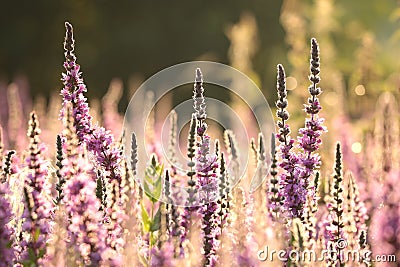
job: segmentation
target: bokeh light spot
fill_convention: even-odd
[[[298,83],[297,82],[296,78],[292,77],[287,77],[286,80],[286,84],[287,90],[292,90],[296,89]]]
[[[362,147],[361,143],[357,142],[356,142],[352,144],[351,149],[353,152],[357,154],[361,152],[362,151]]]
[[[323,99],[326,104],[332,106],[336,106],[338,103],[338,96],[336,92],[327,92],[324,96],[323,94]]]
[[[365,94],[365,89],[364,85],[357,85],[354,90],[355,90],[355,93],[360,96],[366,95]]]

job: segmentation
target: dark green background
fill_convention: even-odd
[[[64,21],[70,21],[74,27],[76,43],[76,53],[89,89],[88,97],[101,97],[105,92],[111,79],[115,77],[121,78],[126,86],[129,79],[133,74],[139,74],[146,78],[164,68],[177,63],[194,60],[205,54],[211,55],[217,62],[228,63],[227,54],[230,43],[225,33],[228,26],[238,22],[241,14],[246,11],[254,14],[258,25],[259,37],[259,49],[253,60],[254,68],[261,78],[264,87],[274,87],[276,64],[285,60],[284,51],[284,32],[279,23],[281,1],[252,0],[248,1],[239,0],[227,1],[179,1],[175,0],[165,1],[70,1],[36,0],[34,1],[7,1],[2,3],[0,21],[0,77],[7,82],[11,82],[18,74],[26,74],[29,81],[32,96],[37,94],[48,95],[51,90],[59,90],[62,85],[60,81],[63,59]]]

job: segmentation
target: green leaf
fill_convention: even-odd
[[[152,198],[152,191],[149,186],[147,182],[145,180],[143,184],[144,190],[144,191],[147,197],[150,199]]]
[[[159,207],[153,219],[152,220],[150,230],[152,232],[158,231],[160,229],[161,225],[161,207]]]
[[[142,221],[143,229],[145,233],[149,232],[150,230],[151,221],[150,221],[148,213],[142,201],[141,206],[141,211]]]
[[[153,190],[153,196],[156,200],[160,199],[162,191],[162,181],[161,176],[162,175],[158,176],[155,182]]]
[[[162,174],[164,169],[164,165],[158,165],[156,166],[150,165],[145,169],[144,190],[146,195],[150,200],[150,201],[154,203],[158,201],[158,200],[161,196],[162,190]]]

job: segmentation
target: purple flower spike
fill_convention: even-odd
[[[101,127],[92,126],[92,119],[89,113],[89,108],[86,97],[83,95],[87,90],[82,78],[81,77],[80,67],[76,62],[76,57],[74,54],[74,44],[73,29],[71,24],[66,21],[66,35],[64,45],[66,61],[64,63],[64,67],[66,71],[62,76],[64,86],[61,92],[63,99],[63,108],[60,116],[65,117],[67,107],[71,102],[72,108],[72,115],[74,118],[74,125],[80,143],[84,142],[90,152],[94,154],[97,161],[101,167],[103,167],[109,180],[116,179],[119,183],[121,182],[120,165],[121,157],[120,152],[116,147],[114,143],[114,138],[110,132]]]
[[[70,23],[66,22],[65,25],[66,29],[66,33],[64,45],[65,53],[65,58],[64,67],[66,72],[62,74],[63,87],[61,94],[63,97],[63,107],[61,115],[64,116],[66,109],[66,104],[71,101],[73,108],[72,112],[75,119],[75,127],[80,141],[84,140],[86,135],[91,133],[91,122],[92,118],[89,114],[89,107],[87,103],[87,99],[83,96],[87,91],[86,85],[85,85],[81,76],[80,67],[76,62],[76,57],[74,54],[75,41],[73,35],[73,29]]]
[[[4,267],[13,266],[15,258],[15,252],[13,244],[13,238],[14,230],[9,224],[13,217],[11,210],[11,206],[9,202],[6,198],[6,195],[10,194],[9,190],[6,183],[0,183],[0,267]]]
[[[202,205],[199,211],[202,218],[202,224],[201,228],[203,233],[203,250],[202,252],[205,256],[205,266],[215,266],[217,258],[217,250],[219,246],[219,242],[218,237],[221,231],[219,226],[218,209],[218,205],[217,201],[218,195],[218,182],[216,174],[218,167],[218,163],[216,155],[210,153],[210,136],[204,135],[200,144],[196,160],[197,162],[196,166],[198,179],[198,185],[204,193],[204,195],[199,195]]]
[[[315,189],[313,186],[309,191],[310,177],[313,175],[314,171],[318,169],[320,165],[320,157],[316,152],[322,142],[320,138],[323,132],[327,131],[323,125],[324,119],[318,117],[318,113],[322,109],[317,96],[323,91],[317,86],[320,80],[319,74],[320,72],[319,66],[320,68],[319,50],[317,41],[313,38],[311,41],[311,46],[310,73],[309,79],[312,84],[309,88],[310,97],[308,100],[308,105],[305,106],[305,111],[310,117],[306,119],[305,127],[300,129],[298,138],[299,148],[304,152],[300,154],[300,159],[303,169],[299,177],[304,181],[304,188],[311,196],[315,195]]]
[[[277,137],[280,143],[280,153],[282,161],[279,165],[285,172],[281,174],[281,196],[284,200],[283,205],[287,213],[287,218],[302,218],[308,194],[312,199],[315,192],[315,188],[310,186],[310,178],[320,166],[320,160],[319,156],[316,152],[322,142],[320,138],[321,134],[327,130],[323,125],[324,120],[318,117],[321,107],[317,96],[321,93],[321,89],[317,85],[320,80],[319,74],[320,72],[319,65],[320,67],[318,44],[315,39],[311,39],[311,52],[310,69],[311,75],[308,77],[312,84],[309,88],[310,97],[305,108],[306,113],[310,116],[305,122],[305,127],[300,129],[296,147],[300,149],[298,154],[291,151],[295,144],[295,140],[290,138],[290,128],[286,122],[289,118],[289,114],[286,109],[288,105],[284,68],[278,64],[278,73],[277,86],[279,99],[276,103],[277,109],[277,117],[281,120],[277,123],[279,130]]]
[[[25,194],[25,207],[23,215],[24,223],[23,221],[22,230],[29,235],[20,243],[23,249],[21,259],[23,262],[28,260],[34,264],[38,264],[46,251],[46,243],[50,233],[50,228],[52,212],[52,203],[50,199],[51,194],[50,190],[51,186],[48,180],[48,166],[43,157],[43,147],[40,146],[40,141],[39,136],[40,132],[39,125],[36,114],[32,111],[30,118],[28,136],[30,140],[29,149],[30,153],[26,160],[29,172],[26,178],[24,190]]]
[[[287,96],[285,71],[282,65],[278,65],[277,84],[278,95],[279,99],[276,103],[278,109],[276,115],[281,120],[277,123],[279,130],[276,136],[280,143],[279,147],[280,151],[281,162],[279,165],[284,171],[280,177],[282,189],[278,196],[284,200],[283,204],[286,211],[287,212],[286,217],[292,218],[299,217],[302,205],[305,201],[306,190],[304,192],[304,187],[299,180],[300,171],[297,166],[300,160],[296,154],[291,151],[294,145],[295,140],[291,139],[290,134],[290,128],[286,121],[289,119],[289,114],[286,109],[288,105]]]
[[[99,266],[113,259],[112,251],[106,244],[107,233],[106,229],[102,226],[103,214],[99,211],[100,207],[100,203],[95,194],[96,188],[96,183],[93,178],[95,174],[91,165],[85,157],[81,148],[76,146],[74,153],[64,160],[64,167],[62,171],[63,175],[67,177],[67,181],[65,185],[65,191],[64,201],[67,213],[70,217],[70,223],[68,227],[68,232],[71,238],[69,245],[81,258],[85,265],[95,266]]]
[[[204,97],[203,78],[200,68],[196,68],[196,75],[195,79],[193,95],[195,115],[199,123],[199,125],[197,129],[197,133],[201,138],[205,133],[207,129],[207,125],[205,122],[206,117],[207,119],[206,109],[206,105]]]

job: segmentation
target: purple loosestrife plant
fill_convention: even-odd
[[[114,143],[114,138],[110,132],[101,127],[92,127],[91,117],[89,113],[89,107],[84,94],[87,90],[85,85],[81,76],[80,67],[76,62],[76,57],[74,54],[74,44],[73,29],[71,23],[65,22],[66,32],[64,45],[66,61],[64,63],[64,67],[66,71],[62,76],[62,79],[64,86],[61,92],[63,99],[63,108],[61,114],[64,117],[67,103],[72,103],[72,114],[74,118],[74,123],[79,141],[86,143],[87,149],[94,154],[96,160],[101,167],[103,167],[109,180],[116,179],[120,184],[121,178],[119,163],[121,159],[120,153]]]
[[[189,230],[192,220],[192,213],[197,210],[198,202],[197,204],[196,197],[197,190],[196,187],[196,183],[193,178],[196,173],[194,169],[195,165],[196,145],[196,139],[197,135],[196,131],[198,123],[195,114],[192,115],[188,137],[188,150],[187,155],[189,159],[188,165],[189,169],[187,173],[189,179],[187,183],[189,187],[187,191],[188,191],[188,195],[182,215],[180,224],[181,228],[180,245],[180,254],[182,257],[185,253],[184,247],[186,242],[188,242],[188,235]]]
[[[89,108],[86,97],[83,95],[88,91],[81,76],[80,67],[76,62],[76,57],[74,53],[75,42],[73,34],[73,29],[70,23],[66,22],[65,25],[66,29],[66,33],[64,45],[65,55],[66,60],[63,65],[66,71],[66,72],[62,74],[62,79],[64,87],[61,91],[61,95],[63,96],[63,108],[60,115],[64,116],[67,108],[67,103],[72,103],[72,114],[74,118],[74,125],[76,129],[78,138],[81,142],[86,140],[88,135],[92,134],[91,123],[91,117],[89,114]]]
[[[165,177],[163,183],[163,195],[165,203],[160,204],[164,206],[164,209],[163,214],[165,218],[167,239],[168,239],[172,232],[170,226],[169,228],[169,224],[170,222],[174,223],[171,219],[171,212],[172,200],[173,202],[171,195],[171,187],[169,170],[166,170],[165,175]]]
[[[11,211],[11,205],[7,198],[8,195],[10,195],[10,192],[6,183],[0,183],[0,267],[4,267],[13,266],[16,258],[15,249],[13,243],[14,236],[15,232],[13,228],[11,227],[10,223],[13,218],[13,215]]]
[[[276,114],[279,120],[277,123],[279,129],[276,137],[280,143],[279,150],[280,148],[280,155],[281,161],[279,165],[284,171],[281,175],[281,190],[280,195],[283,199],[283,207],[287,214],[284,214],[290,218],[299,217],[301,212],[301,206],[307,193],[304,189],[304,186],[299,178],[300,171],[297,166],[300,160],[299,158],[292,150],[295,140],[290,137],[290,128],[286,121],[289,119],[289,114],[286,109],[288,105],[287,96],[285,71],[282,65],[278,65],[277,68],[278,69],[277,80],[278,101],[276,102],[277,110]]]
[[[74,170],[75,174],[67,181],[66,185],[64,201],[66,204],[66,209],[71,218],[70,224],[68,230],[71,236],[70,246],[82,257],[82,263],[91,266],[97,266],[104,261],[105,255],[107,248],[106,243],[107,231],[101,226],[102,214],[99,212],[100,204],[94,193],[96,188],[96,184],[90,176],[95,174],[90,174],[92,168],[85,158],[77,158],[78,162],[78,170]],[[66,165],[65,173],[69,172],[69,165]],[[73,159],[68,159],[67,162]]]
[[[107,263],[111,265],[108,261],[111,256],[108,256],[110,249],[106,244],[107,232],[102,224],[103,216],[100,210],[100,203],[95,194],[96,186],[95,178],[95,173],[92,166],[88,160],[83,147],[79,145],[79,140],[77,136],[73,125],[73,121],[70,121],[67,126],[66,135],[66,142],[65,146],[68,148],[61,173],[66,179],[63,202],[65,203],[65,208],[69,218],[68,232],[70,237],[69,248],[72,248],[78,256],[76,264],[83,264],[86,266],[99,266]],[[113,263],[114,266],[119,264]]]
[[[318,114],[321,108],[318,97],[322,90],[317,85],[320,80],[319,74],[320,72],[319,65],[320,67],[318,44],[314,37],[311,41],[311,52],[310,69],[311,73],[309,79],[312,84],[309,88],[309,92],[311,96],[308,100],[308,105],[305,106],[305,111],[310,117],[306,119],[305,126],[299,130],[298,145],[299,153],[295,153],[292,149],[296,140],[290,139],[290,129],[286,122],[289,118],[289,114],[286,109],[288,104],[284,68],[278,64],[278,73],[277,86],[279,99],[276,103],[277,108],[278,125],[279,130],[277,137],[280,143],[280,150],[282,161],[279,166],[286,171],[281,175],[282,190],[281,194],[284,199],[284,208],[288,211],[287,218],[302,218],[308,195],[315,195],[315,188],[311,186],[309,181],[315,170],[319,168],[320,162],[319,156],[316,151],[321,143],[320,135],[327,129],[322,125],[323,119],[319,118]]]
[[[341,256],[342,252],[341,248],[337,246],[339,241],[344,238],[344,225],[343,214],[344,210],[343,205],[344,201],[343,186],[342,158],[340,143],[337,143],[336,148],[336,155],[335,166],[334,168],[335,172],[330,189],[329,202],[328,200],[327,207],[329,212],[325,220],[324,225],[323,233],[325,241],[326,249],[330,249],[332,248],[336,251],[337,255],[337,259],[333,258],[329,258],[328,261],[329,266],[336,266],[337,263],[340,266],[344,266],[340,256]]]
[[[138,159],[137,142],[135,133],[131,133],[131,148],[130,167],[132,172],[132,176],[131,183],[132,183],[131,190],[131,195],[133,196],[134,200],[133,205],[132,212],[131,216],[135,216],[137,221],[141,221],[140,208],[141,199],[143,198],[143,192],[142,188],[139,183],[136,179],[137,175],[137,165]]]
[[[66,22],[66,33],[64,47],[66,60],[64,64],[66,72],[62,76],[64,87],[61,92],[63,99],[63,105],[62,116],[65,112],[66,107],[70,102],[72,105],[72,115],[74,118],[74,124],[79,142],[86,144],[87,150],[93,154],[97,164],[95,167],[101,166],[99,171],[101,175],[107,178],[103,180],[105,188],[112,180],[116,180],[119,187],[121,186],[122,177],[121,153],[114,141],[113,135],[108,131],[101,127],[97,127],[92,126],[91,119],[89,112],[89,108],[84,94],[87,90],[80,73],[80,67],[76,62],[76,58],[74,54],[74,42],[72,25]],[[117,214],[121,214],[117,220],[110,220],[111,225],[108,228],[110,236],[114,239],[109,242],[116,242],[122,238],[121,223],[122,225],[126,217],[123,210],[120,209],[123,203],[115,203],[110,209],[106,209],[105,220]],[[123,189],[118,187],[118,192]]]
[[[122,227],[123,222],[126,221],[127,217],[123,208],[123,205],[120,193],[120,186],[116,180],[112,180],[109,184],[110,188],[106,204],[109,211],[106,213],[110,215],[104,219],[104,223],[108,230],[107,244],[112,248],[119,254],[122,252],[125,242],[123,238],[123,233],[124,229]]]
[[[300,179],[304,181],[304,186],[308,193],[307,195],[314,196],[316,188],[313,186],[309,187],[310,182],[310,178],[316,169],[318,169],[320,165],[320,157],[316,152],[322,142],[320,138],[321,134],[327,130],[323,125],[324,119],[319,118],[318,114],[321,109],[318,97],[322,92],[321,88],[317,87],[320,80],[319,74],[320,72],[320,64],[318,43],[313,37],[311,40],[311,46],[310,73],[309,79],[312,83],[308,90],[311,96],[308,99],[308,105],[305,105],[305,111],[310,117],[306,119],[305,127],[300,129],[298,141],[300,150],[303,150],[300,154],[300,161],[303,167],[303,169],[300,175]]]
[[[196,72],[193,95],[195,115],[199,125],[197,127],[197,134],[202,138],[204,134],[207,129],[207,123],[206,125],[205,120],[207,117],[206,110],[206,106],[204,96],[203,80],[203,76],[201,71],[199,67],[198,69],[197,67]]]
[[[197,144],[198,148],[195,160],[196,162],[197,186],[201,189],[202,195],[199,196],[199,200],[201,205],[199,211],[202,218],[203,249],[202,253],[206,256],[203,263],[204,266],[215,266],[217,259],[217,250],[219,245],[218,236],[220,233],[218,222],[218,209],[219,209],[217,201],[218,195],[218,184],[217,177],[218,161],[216,155],[210,153],[210,137],[206,135],[207,125],[205,122],[207,116],[206,111],[206,106],[204,98],[203,77],[200,69],[196,69],[196,73],[193,96],[194,103],[195,115],[198,121],[197,129],[197,133],[200,138]]]
[[[61,175],[62,163],[63,159],[64,159],[62,147],[62,139],[61,135],[57,135],[56,148],[57,146],[56,163],[57,169],[56,171],[56,175],[58,180],[56,185],[57,197],[53,200],[56,205],[58,205],[63,198],[63,187],[66,181],[64,177]]]
[[[36,115],[33,111],[30,116],[28,135],[30,141],[29,148],[29,155],[26,159],[26,163],[29,172],[25,179],[25,184],[24,188],[26,205],[23,215],[24,220],[22,230],[29,235],[19,243],[23,249],[21,261],[27,264],[39,264],[46,251],[46,243],[50,233],[52,212],[51,194],[50,190],[51,186],[48,180],[48,165],[43,156],[43,148],[40,144],[39,133],[40,135],[39,123]]]
[[[279,194],[279,180],[277,166],[278,168],[278,161],[276,157],[275,141],[275,137],[272,133],[271,140],[271,157],[272,161],[270,171],[270,175],[271,177],[269,181],[269,186],[267,194],[268,199],[267,200],[267,208],[268,208],[271,219],[274,221],[278,220],[281,211],[282,205],[282,199],[280,195]]]
[[[219,246],[218,237],[220,233],[218,222],[218,215],[217,213],[219,208],[217,203],[218,185],[216,172],[218,168],[218,164],[216,156],[210,154],[210,136],[204,135],[201,145],[198,151],[197,162],[196,166],[198,179],[198,185],[205,191],[203,195],[200,196],[200,200],[202,204],[199,211],[202,218],[203,244],[203,253],[205,256],[204,266],[215,266],[217,259],[217,250]]]
[[[218,185],[219,189],[219,195],[218,204],[220,207],[218,215],[219,215],[219,228],[221,229],[221,233],[224,226],[226,222],[229,211],[228,202],[228,195],[227,190],[229,190],[228,186],[227,185],[227,174],[225,158],[224,153],[220,153],[220,156],[216,155],[219,159],[219,167],[220,165],[219,172],[219,181]]]

